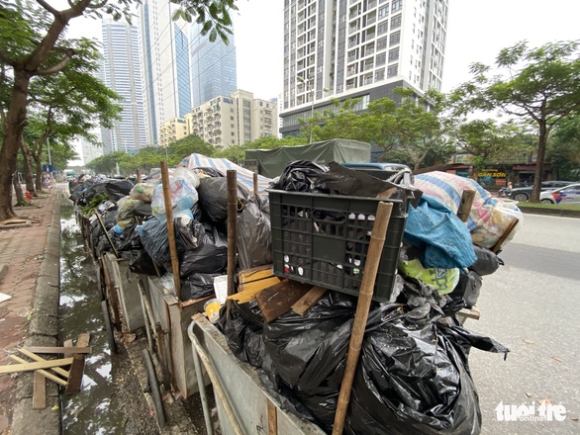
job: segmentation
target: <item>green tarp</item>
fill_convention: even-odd
[[[308,160],[319,164],[326,165],[333,161],[340,163],[361,163],[370,162],[371,154],[371,144],[353,140],[341,139],[332,139],[332,140],[316,142],[310,145],[296,146],[285,146],[271,150],[246,150],[246,161],[256,160],[258,164],[259,174],[269,178],[274,178],[280,175],[288,163],[295,160]]]

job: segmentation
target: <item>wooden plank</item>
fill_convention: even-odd
[[[229,300],[235,300],[240,304],[249,302],[255,299],[255,295],[260,292],[272,286],[281,282],[278,277],[269,278],[260,280],[253,282],[247,283],[238,287],[238,292],[231,295],[226,298]]]
[[[312,288],[301,298],[292,306],[292,310],[303,317],[307,311],[315,304],[319,301],[322,296],[327,292],[326,288],[318,286]]]
[[[280,316],[290,311],[292,306],[312,288],[312,284],[305,284],[287,279],[266,289],[256,295],[256,299],[264,317],[267,322],[271,322]]]
[[[461,197],[459,206],[457,211],[457,215],[461,220],[463,222],[467,222],[472,207],[476,192],[473,190],[464,190]]]
[[[465,317],[477,320],[481,319],[480,318],[480,312],[476,307],[472,307],[472,309],[462,308],[457,314]]]
[[[23,349],[33,353],[48,354],[58,354],[71,353],[71,350],[64,347],[47,347],[33,346],[31,347],[27,347],[23,348]],[[86,354],[91,353],[91,347],[74,347],[74,353]]]
[[[39,371],[35,371],[34,376],[32,406],[33,409],[42,409],[46,408],[46,382],[45,378]]]
[[[71,339],[69,339],[64,341],[63,345],[65,348],[72,347],[73,347],[73,340]],[[64,357],[68,357],[73,355],[74,354],[73,352],[67,353],[65,351],[64,356]]]
[[[63,386],[67,386],[67,381],[45,370],[38,370],[35,372],[41,373],[44,377],[53,381]],[[27,363],[28,361],[14,355],[9,355],[9,359],[10,358],[20,363]],[[68,373],[67,371],[67,375],[68,377]]]
[[[25,363],[4,366],[0,366],[0,374],[21,372],[24,371],[34,371],[39,369],[43,369],[66,366],[72,364],[74,358],[62,358],[64,359],[59,359],[39,362]]]
[[[70,371],[70,376],[69,381],[65,389],[65,394],[74,394],[79,392],[81,388],[82,379],[84,370],[85,359],[84,358],[84,354],[75,354],[73,357],[73,362]],[[90,339],[90,334],[84,333],[78,336],[76,347],[84,347],[88,346]]]
[[[510,224],[507,227],[496,243],[491,249],[491,251],[497,254],[507,238],[511,233],[520,220],[516,218],[514,218]]]
[[[47,360],[25,349],[20,348],[19,352],[37,362],[47,361]],[[54,372],[66,378],[69,376],[68,371],[57,367],[53,369]]]
[[[267,404],[268,426],[268,435],[278,435],[277,422],[277,409],[273,402],[269,399],[267,399]]]
[[[261,266],[249,269],[242,270],[238,274],[239,283],[242,284],[251,282],[271,277],[273,276],[272,269],[273,265],[264,265],[266,266]]]

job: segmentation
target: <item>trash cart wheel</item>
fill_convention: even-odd
[[[107,334],[108,341],[112,354],[116,354],[116,346],[113,333],[113,329],[110,318],[108,308],[107,301],[103,300],[101,303],[103,314],[104,321]]]
[[[164,417],[162,401],[158,383],[152,359],[148,349],[143,349],[143,358],[145,367],[147,374],[148,388],[147,392],[149,392],[152,398],[159,427],[162,428],[165,426],[165,417]]]

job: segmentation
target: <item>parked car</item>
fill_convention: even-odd
[[[512,199],[519,201],[528,201],[530,198],[533,190],[533,186],[532,185],[525,187],[521,187],[512,189],[509,195]],[[567,181],[545,181],[541,183],[541,190],[543,191],[552,190],[563,187],[573,184],[573,182]]]
[[[399,171],[403,169],[409,169],[408,165],[396,163],[344,163],[343,166],[354,169],[376,170],[391,171]]]
[[[540,198],[541,202],[545,203],[560,204],[580,204],[580,183],[576,183],[578,184],[573,184],[553,190],[545,191],[540,194]]]

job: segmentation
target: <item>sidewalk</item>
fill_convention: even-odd
[[[35,345],[56,346],[59,284],[60,197],[60,190],[54,188],[50,194],[43,194],[41,198],[33,198],[33,207],[20,207],[15,210],[19,217],[35,219],[40,222],[28,227],[0,231],[0,270],[4,271],[0,279],[0,292],[12,296],[12,299],[0,303],[0,365],[10,364],[9,354],[13,353],[14,348],[23,345]],[[55,389],[47,388],[48,398],[46,411],[32,411],[32,374],[21,373],[16,375],[0,375],[0,434],[18,434],[31,423],[13,420],[31,420],[29,412],[37,414],[41,421],[36,420],[37,430],[43,428],[45,433],[60,433],[60,412],[50,409],[59,402]],[[25,418],[22,409],[29,409]]]

